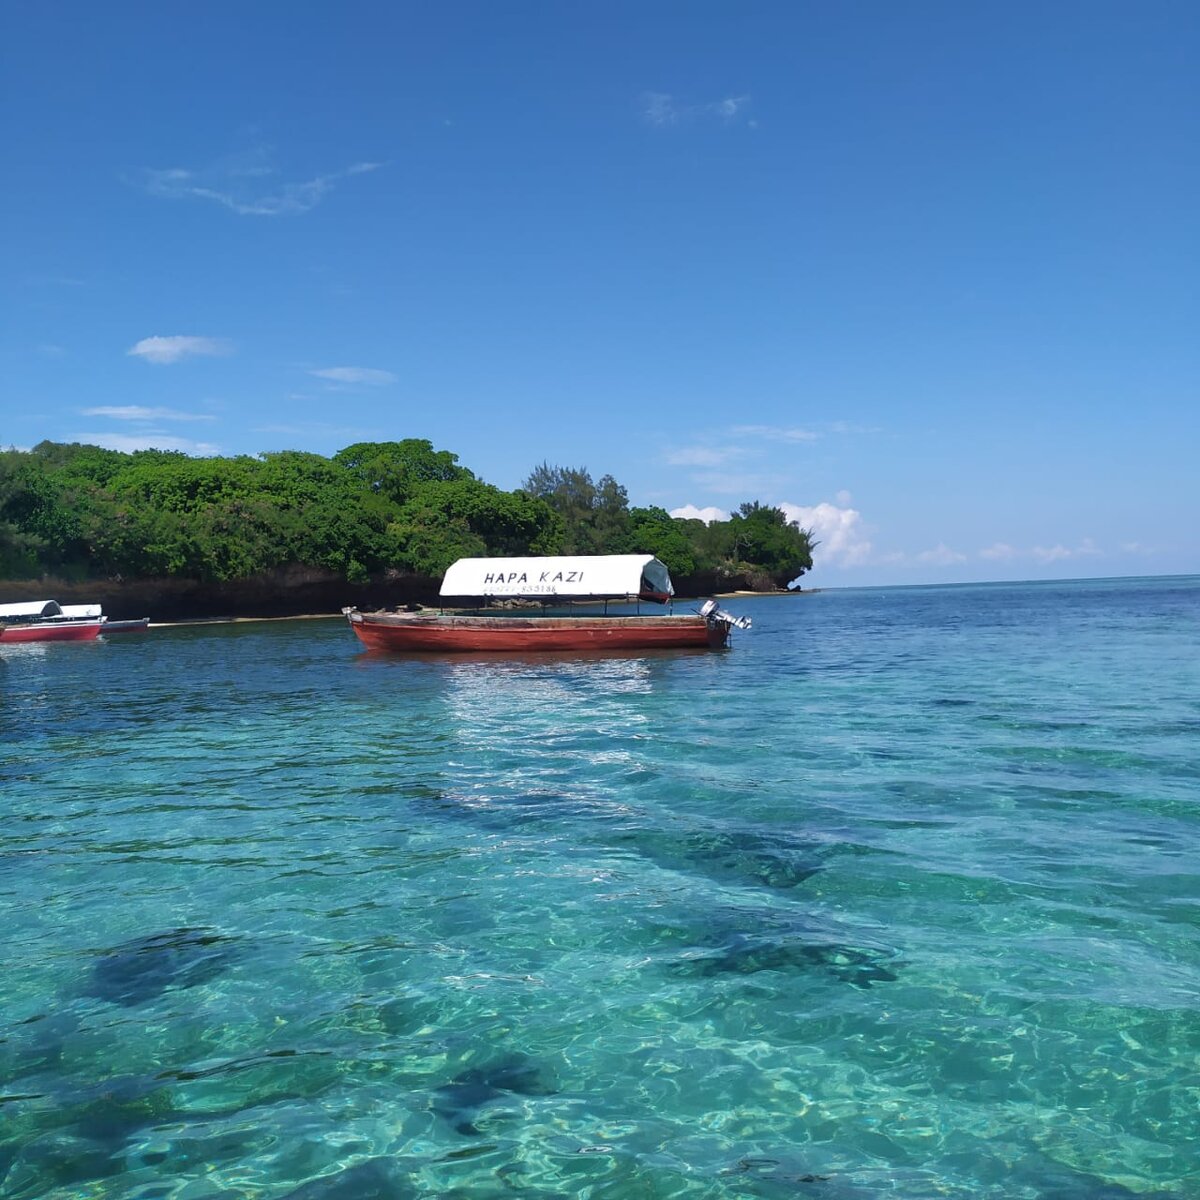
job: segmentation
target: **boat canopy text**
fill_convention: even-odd
[[[517,558],[466,558],[458,560],[446,572],[440,590],[442,597],[581,598],[606,598],[645,597],[666,600],[675,592],[666,566],[653,555],[564,556]]]

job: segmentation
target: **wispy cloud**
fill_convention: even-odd
[[[657,127],[674,126],[690,120],[702,119],[715,120],[725,124],[731,124],[743,117],[752,100],[748,95],[730,96],[711,102],[692,104],[681,103],[672,94],[651,91],[643,93],[641,100],[642,115],[648,123]],[[754,126],[754,122],[750,120],[749,125]]]
[[[378,431],[356,427],[340,426],[323,422],[296,422],[294,423],[274,423],[252,427],[251,431],[255,433],[301,437],[317,437],[345,439],[349,441],[366,440],[378,436]]]
[[[87,281],[80,277],[65,275],[45,274],[47,275],[37,275],[29,277],[28,282],[33,285],[41,287],[58,288],[79,288],[87,285]]]
[[[136,180],[150,195],[166,199],[198,199],[215,203],[239,215],[270,216],[300,215],[312,210],[341,181],[380,169],[382,163],[363,161],[338,170],[299,180],[283,180],[268,148],[256,147],[241,154],[234,155],[203,168],[144,168]]]
[[[218,454],[221,448],[217,445],[169,435],[148,432],[144,434],[132,435],[108,433],[80,433],[73,436],[73,441],[125,452],[150,449],[181,451],[189,455],[204,456]]]
[[[945,543],[940,542],[936,547],[919,552],[915,557],[916,562],[925,565],[946,566],[960,564],[967,561],[967,556],[948,547]]]
[[[217,419],[212,414],[190,413],[163,407],[123,406],[101,406],[81,409],[82,415],[89,416],[105,417],[117,420],[140,422],[147,421],[209,421]]]
[[[979,551],[979,557],[985,560],[994,561],[1007,561],[1017,557],[1018,551],[1011,545],[1001,542],[997,542],[992,545]]]
[[[865,532],[860,511],[848,506],[838,506],[825,501],[811,507],[784,502],[779,505],[790,520],[812,533],[818,543],[813,552],[814,566],[853,567],[867,563],[871,558],[872,544]]]
[[[733,426],[723,430],[712,430],[697,433],[695,444],[665,450],[662,458],[668,465],[687,467],[716,467],[735,460],[765,459],[773,452],[815,442],[830,432],[863,432],[861,428],[834,423],[816,428],[786,425],[750,424]],[[751,482],[749,486],[760,486],[766,476]],[[693,476],[693,482],[704,483],[704,477]]]
[[[829,423],[827,427],[830,433],[841,435],[867,435],[883,433],[882,427],[838,420]]]
[[[225,339],[196,336],[173,335],[142,338],[126,354],[154,364],[171,364],[188,357],[203,356],[223,356],[233,352],[233,345]]]
[[[734,427],[731,432],[736,436],[754,437],[774,442],[811,442],[820,438],[820,433],[802,428],[791,428],[763,425],[745,425]]]
[[[681,507],[671,510],[669,515],[676,518],[701,520],[707,524],[713,521],[723,521],[728,520],[730,514],[726,511],[714,506],[700,508],[692,504],[688,504]]]
[[[720,465],[727,461],[740,455],[741,451],[735,447],[718,448],[705,446],[691,446],[668,451],[665,456],[665,460],[669,465],[710,467]]]
[[[312,376],[342,384],[380,386],[397,382],[397,376],[386,370],[362,367],[329,367],[331,368],[312,369],[307,372]]]
[[[774,475],[751,473],[728,473],[717,471],[702,471],[690,476],[691,480],[706,491],[719,495],[739,495],[744,498],[769,493],[780,482],[778,477]]]
[[[1048,547],[1039,545],[1034,547],[1031,552],[1033,557],[1040,562],[1049,563],[1074,558],[1095,556],[1103,553],[1090,538],[1084,538],[1081,543],[1073,547],[1068,547],[1059,543]]]

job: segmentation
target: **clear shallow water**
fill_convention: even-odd
[[[108,644],[0,648],[0,1197],[363,1200],[373,1197],[981,1197],[1071,1200],[1200,1195],[1200,582],[1188,579],[857,591],[729,603],[756,620],[729,654],[416,660],[365,656],[340,620],[162,630]]]

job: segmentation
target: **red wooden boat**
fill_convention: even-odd
[[[731,627],[749,628],[750,620],[725,613],[710,600],[695,614],[611,614],[606,611],[575,615],[549,614],[547,608],[581,601],[606,610],[610,601],[645,601],[668,605],[674,590],[665,565],[649,554],[544,558],[458,560],[445,574],[440,595],[484,604],[498,598],[517,603],[540,602],[541,608],[521,607],[503,612],[364,612],[351,607],[343,610],[352,629],[366,647],[376,650],[455,652],[642,650],[665,648],[721,648],[728,644]]]
[[[689,647],[718,648],[727,644],[729,625],[710,622],[698,615],[626,616],[531,616],[429,615],[418,613],[362,613],[352,609],[346,613],[352,629],[370,649],[428,651],[531,651],[618,650]]]
[[[3,626],[3,644],[49,641],[85,641],[95,639],[102,630],[104,619],[99,605],[85,606],[60,606],[55,600],[0,604],[0,622]]]
[[[0,634],[5,644],[30,642],[61,641],[85,641],[95,639],[100,633],[130,632],[148,627],[148,618],[126,622],[110,622],[102,614],[100,604],[60,606],[55,600],[0,605]]]
[[[103,620],[80,621],[79,619],[54,623],[10,624],[5,626],[2,637],[4,644],[43,641],[82,641],[94,639],[103,631]]]

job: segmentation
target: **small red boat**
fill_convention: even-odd
[[[360,612],[355,607],[342,610],[354,632],[366,647],[374,650],[460,652],[639,650],[670,648],[720,648],[727,645],[732,627],[749,628],[750,620],[723,612],[710,600],[695,614],[607,613],[609,601],[646,601],[668,606],[674,591],[666,566],[650,554],[545,558],[463,559],[450,566],[442,582],[440,595],[484,605],[497,598],[520,606],[502,612]],[[548,614],[547,608],[581,601],[605,611],[576,615]]]
[[[31,624],[10,624],[5,626],[2,635],[4,644],[41,641],[82,641],[95,639],[103,629],[103,622],[99,620],[89,621],[72,620],[55,623],[43,622]]]
[[[95,637],[99,636],[104,624],[101,620],[73,620],[56,625],[6,625],[4,633],[4,641],[5,647],[14,642],[89,642]]]
[[[431,615],[420,613],[362,613],[352,609],[345,613],[355,634],[370,649],[425,651],[529,651],[632,650],[681,647],[720,648],[728,642],[728,625],[710,622],[698,615],[626,616],[533,616]]]
[[[149,618],[129,622],[110,622],[102,614],[101,605],[60,605],[54,600],[0,605],[0,634],[5,644],[32,642],[86,641],[95,639],[100,633],[123,632],[146,629]]]

